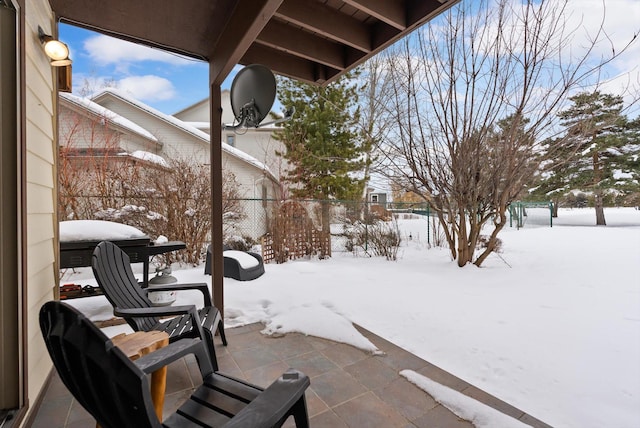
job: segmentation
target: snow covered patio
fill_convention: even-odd
[[[312,428],[365,427],[371,428],[418,427],[473,428],[472,424],[462,419],[406,379],[404,370],[411,370],[460,392],[465,395],[447,398],[450,403],[472,413],[476,427],[549,427],[542,422],[360,327],[359,331],[385,354],[375,355],[345,344],[298,333],[289,333],[280,337],[267,337],[259,332],[265,328],[263,324],[255,323],[246,326],[227,329],[226,334],[230,344],[226,348],[217,342],[218,359],[221,371],[265,387],[289,367],[300,369],[311,378],[311,386],[307,393],[307,402]],[[72,397],[62,384],[58,376],[54,375],[49,383],[44,401],[32,426],[46,428],[95,427],[95,421]],[[170,365],[167,380],[167,390],[164,415],[170,414],[201,380],[194,360],[185,359]],[[477,400],[473,406],[463,402],[465,396]],[[292,421],[288,421],[284,426],[293,427]],[[446,398],[440,391],[437,395],[440,399]]]

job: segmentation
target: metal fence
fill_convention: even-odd
[[[261,249],[266,262],[273,261],[280,262],[309,255],[329,256],[335,252],[356,251],[359,244],[366,251],[369,246],[367,225],[382,223],[391,223],[395,220],[424,220],[420,224],[420,233],[430,245],[437,237],[437,225],[432,221],[425,221],[433,218],[427,204],[407,203],[381,203],[360,201],[299,199],[286,201],[266,199],[243,198],[233,200],[234,211],[223,214],[223,232],[225,244],[238,249]],[[147,201],[134,201],[116,198],[109,205],[124,208],[113,209],[112,217],[104,218],[104,208],[91,215],[92,210],[87,210],[88,218],[100,218],[124,223],[138,227],[153,238],[158,234],[163,234],[172,240],[184,240],[193,254],[204,254],[210,239],[208,232],[196,240],[177,235],[177,230],[158,230],[157,220],[147,218],[150,211],[142,211],[134,216],[123,207],[137,206],[131,202],[136,202],[142,206],[149,205]],[[200,229],[210,230],[210,215],[206,213],[197,217]],[[96,200],[95,206],[100,206],[95,196],[84,196],[86,204],[90,206],[92,200]],[[155,206],[162,206],[171,202],[154,199]],[[364,232],[361,236],[357,236],[359,226]],[[402,239],[413,239],[410,235]],[[167,222],[162,223],[171,229]]]
[[[381,224],[389,224],[390,229],[395,221],[422,220],[417,227],[421,236],[430,244],[437,239],[437,227],[427,204],[405,203],[384,203],[337,200],[317,200],[301,199],[282,201],[268,200],[242,199],[238,200],[243,208],[243,220],[231,223],[225,226],[228,236],[232,235],[260,245],[265,262],[283,262],[287,260],[313,255],[324,257],[336,252],[356,252],[360,250],[367,252],[370,246],[371,233],[381,233],[379,228]],[[409,233],[404,239],[413,239]],[[378,228],[370,228],[374,224]]]

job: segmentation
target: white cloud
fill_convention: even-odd
[[[91,59],[100,65],[114,64],[120,67],[127,68],[130,63],[142,61],[155,61],[177,65],[183,65],[191,63],[191,60],[181,56],[157,49],[133,43],[103,35],[99,35],[85,40],[84,47]]]
[[[74,75],[74,88],[73,92],[77,95],[85,97],[90,97],[99,92],[106,87],[114,87],[128,93],[133,97],[142,101],[147,102],[162,101],[174,98],[178,94],[172,82],[165,78],[154,75],[130,76],[120,79],[116,79],[109,76],[100,76],[81,74]]]
[[[117,87],[122,90],[131,94],[134,98],[148,102],[167,100],[172,98],[177,94],[172,82],[167,79],[153,75],[146,75],[144,76],[131,76],[118,80]]]

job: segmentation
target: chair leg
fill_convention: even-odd
[[[225,333],[224,328],[224,324],[222,320],[220,320],[218,324],[218,332],[221,338],[222,342],[224,346],[227,346],[227,342]]]
[[[304,392],[300,398],[292,408],[292,413],[294,417],[296,428],[310,428],[308,413],[306,403]]]
[[[205,334],[207,343],[207,348],[209,352],[212,366],[214,371],[216,372],[219,370],[215,348],[214,341],[213,339],[214,333],[207,330],[205,330]]]

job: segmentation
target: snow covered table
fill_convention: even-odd
[[[131,263],[143,263],[143,287],[148,287],[149,265],[149,257],[186,248],[186,244],[181,241],[171,241],[163,243],[153,243],[148,236],[138,229],[131,226],[113,222],[96,220],[73,220],[60,222],[60,268],[91,267],[92,254],[99,242],[106,240],[112,242],[122,249],[129,257]]]

